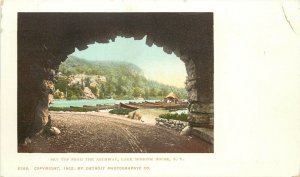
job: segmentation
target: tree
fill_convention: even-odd
[[[151,97],[156,97],[158,92],[158,89],[154,87],[150,89],[150,93],[149,93]]]
[[[74,94],[73,98],[77,97],[79,100],[82,96],[82,92],[83,88],[78,88],[74,86],[67,87],[69,83],[68,76],[86,73],[88,75],[98,75],[106,77],[106,82],[98,80],[93,81],[88,77],[84,80],[85,86],[90,88],[95,95],[99,98],[110,98],[112,97],[121,99],[137,97],[141,95],[146,99],[160,99],[168,94],[169,92],[174,91],[181,99],[186,99],[187,95],[187,91],[183,88],[178,88],[160,83],[151,80],[147,80],[143,74],[143,72],[140,68],[135,65],[131,63],[122,62],[102,61],[89,61],[72,56],[70,56],[67,60],[61,64],[59,70],[63,74],[58,78],[58,82],[54,86],[61,91],[66,92],[66,88],[68,87],[68,92],[68,98],[71,98]],[[96,85],[94,89],[91,85],[92,81],[94,86]]]
[[[142,89],[138,87],[134,87],[133,89],[133,93],[132,96],[135,97],[139,97],[144,95],[144,93]]]

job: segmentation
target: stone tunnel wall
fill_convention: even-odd
[[[164,51],[169,54],[173,52],[177,56],[185,63],[188,76],[186,87],[188,91],[189,110],[190,112],[188,120],[192,126],[213,127],[213,17],[212,13],[19,13],[18,18],[18,135],[19,143],[23,141],[28,135],[31,128],[30,126],[34,120],[36,107],[42,96],[40,85],[43,80],[51,79],[48,71],[52,69],[57,70],[61,62],[65,60],[69,54],[74,53],[75,47],[81,50],[87,49],[87,45],[95,42],[106,43],[110,40],[114,41],[117,36],[132,37],[137,40],[141,39],[146,36],[146,44],[149,46],[156,45],[163,48]],[[39,66],[43,71],[31,71],[33,65]]]

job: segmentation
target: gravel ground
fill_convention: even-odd
[[[180,136],[179,133],[171,129],[160,127],[143,122],[126,118],[123,116],[118,116],[107,113],[80,113],[70,112],[66,113],[56,112],[51,112],[53,126],[57,127],[61,130],[61,134],[54,136],[50,136],[42,134],[31,138],[32,142],[28,145],[19,147],[19,152],[58,153],[74,152],[89,153],[155,153],[161,153],[166,152],[175,153],[189,153],[194,152],[205,153],[209,153],[213,152],[213,145],[210,144],[195,137],[190,137]]]

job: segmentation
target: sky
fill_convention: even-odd
[[[70,55],[79,57],[87,60],[100,61],[104,60],[119,61],[124,61],[128,62],[133,63],[142,69],[146,78],[160,82],[166,84],[183,88],[185,86],[184,83],[187,75],[184,63],[174,54],[168,54],[164,52],[162,47],[158,47],[154,45],[150,47],[146,45],[146,36],[141,40],[134,40],[133,38],[129,38],[117,37],[114,42],[110,41],[110,43],[102,44],[97,43],[89,45],[87,49],[80,51],[76,48],[74,53],[70,54]]]

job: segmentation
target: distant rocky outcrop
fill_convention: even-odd
[[[84,92],[83,90],[84,94],[84,98],[87,99],[96,99],[97,98],[92,92],[90,88],[86,87],[84,87]]]
[[[64,92],[63,92],[58,89],[54,92],[54,98],[57,99],[64,99],[65,97]]]

